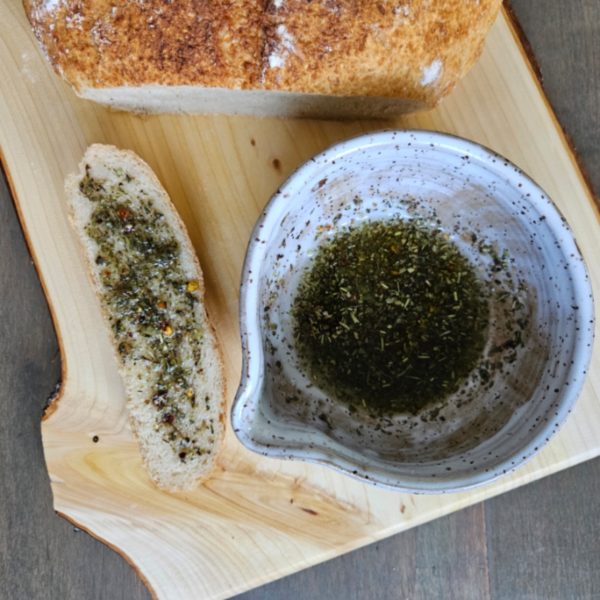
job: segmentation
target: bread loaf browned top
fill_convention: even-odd
[[[79,92],[86,88],[110,88],[151,85],[176,86],[197,86],[243,90],[272,90],[321,95],[398,97],[432,106],[452,88],[474,63],[482,50],[483,42],[501,4],[501,0],[259,0],[140,0],[118,3],[107,0],[25,0],[25,6],[36,35],[55,68]]]

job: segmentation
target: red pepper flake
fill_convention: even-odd
[[[123,207],[120,207],[117,212],[118,217],[123,221],[127,220],[131,215],[131,214],[129,210]]]
[[[332,229],[333,229],[333,225],[320,225],[316,227],[318,233],[329,231]]]

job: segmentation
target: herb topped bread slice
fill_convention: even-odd
[[[144,462],[150,477],[160,487],[171,490],[188,490],[211,473],[224,435],[225,387],[221,357],[214,332],[208,320],[203,300],[204,290],[201,269],[184,226],[168,196],[149,166],[133,153],[110,146],[95,144],[86,149],[78,174],[67,177],[66,188],[73,225],[82,243],[93,283],[116,351],[120,372],[125,384],[130,421],[137,437]]]

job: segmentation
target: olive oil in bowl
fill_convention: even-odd
[[[329,396],[345,402],[353,408],[361,407],[376,413],[416,412],[456,391],[481,358],[489,322],[489,311],[487,294],[472,265],[445,233],[416,219],[368,221],[338,232],[320,246],[310,268],[301,279],[292,309],[295,341],[301,362],[313,382],[321,387]]]

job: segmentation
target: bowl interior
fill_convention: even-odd
[[[478,146],[447,136],[422,132],[392,132],[363,137],[334,147],[298,170],[273,198],[260,221],[248,251],[242,297],[242,332],[244,348],[244,375],[233,413],[234,428],[244,443],[262,453],[321,461],[377,482],[414,491],[440,490],[476,484],[511,469],[537,450],[562,422],[581,385],[591,346],[591,294],[582,260],[563,219],[538,187],[510,163]],[[290,311],[299,281],[311,264],[320,243],[338,231],[369,219],[417,218],[445,231],[467,256],[490,292],[490,325],[481,362],[457,392],[413,415],[376,416],[365,410],[352,411],[310,382],[297,357]]]

